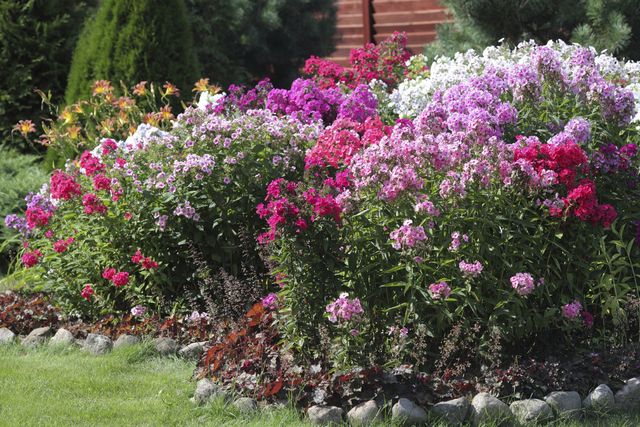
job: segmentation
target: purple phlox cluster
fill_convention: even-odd
[[[598,150],[593,152],[591,156],[591,166],[597,171],[604,174],[611,173],[615,173],[628,170],[631,165],[631,160],[637,155],[638,149],[636,145],[632,143],[627,144],[619,148],[614,143],[608,143],[600,146]]]
[[[156,221],[156,224],[161,231],[165,231],[167,223],[168,219],[168,215],[162,214],[158,213],[160,212],[155,212],[154,215],[153,215]]]
[[[368,117],[373,117],[378,115],[377,108],[378,104],[377,99],[370,89],[367,85],[361,84],[356,87],[339,106],[338,111],[338,118],[346,118],[363,124]]]
[[[562,308],[562,316],[568,319],[572,319],[577,318],[580,314],[582,310],[582,304],[578,300],[574,300],[573,302],[565,304]]]
[[[462,273],[464,277],[470,278],[474,278],[479,276],[483,270],[483,266],[480,261],[476,261],[472,263],[462,260],[459,264],[459,268]]]
[[[433,283],[429,285],[429,292],[432,298],[435,300],[445,299],[449,297],[451,293],[451,289],[447,282],[441,281],[443,282]]]
[[[458,231],[454,231],[451,235],[451,242],[448,248],[449,252],[457,252],[462,244],[464,241],[464,243],[468,243],[469,242],[469,238],[467,234],[463,234]]]
[[[188,154],[183,161],[175,160],[173,165],[174,173],[177,174],[181,173],[186,174],[194,169],[205,174],[210,175],[216,163],[216,162],[212,155],[208,154],[201,155],[193,154]]]
[[[6,227],[17,231],[24,237],[29,236],[30,232],[27,222],[26,218],[19,216],[15,214],[10,214],[5,217],[4,223]]]
[[[364,311],[358,298],[350,299],[348,293],[341,293],[339,297],[333,302],[326,306],[326,311],[328,314],[329,321],[333,323],[342,322],[346,322],[357,319]]]
[[[417,213],[425,213],[430,216],[437,217],[441,215],[440,210],[429,200],[428,200],[426,195],[422,194],[418,194],[416,197],[416,203],[414,206],[414,211]]]
[[[531,54],[531,63],[537,72],[542,78],[544,80],[551,80],[559,82],[563,82],[565,78],[561,60],[557,52],[553,49],[547,46],[539,46],[534,48]]]
[[[278,298],[277,294],[273,293],[269,293],[269,294],[262,298],[261,300],[262,306],[266,309],[270,310],[274,310],[278,308]]]
[[[542,85],[538,74],[536,70],[527,64],[517,64],[507,70],[508,74],[507,80],[513,94],[514,99],[521,102],[527,99],[531,99],[536,100],[540,97],[542,89]]]
[[[292,83],[290,89],[274,89],[270,91],[267,98],[266,107],[274,112],[299,117],[302,121],[313,120],[317,121],[322,120],[325,124],[329,124],[334,121],[337,115],[339,107],[345,99],[340,90],[336,88],[320,88],[314,80],[298,78]]]
[[[413,226],[412,220],[406,219],[402,226],[390,233],[390,237],[392,241],[392,247],[397,250],[414,248],[418,243],[427,240],[427,236],[423,227],[421,226]]]
[[[177,206],[173,212],[174,216],[182,216],[186,218],[191,219],[197,222],[200,221],[200,216],[192,206],[189,201],[185,201],[184,203]]]
[[[220,99],[213,109],[214,114],[220,114],[224,112],[245,112],[249,110],[264,108],[268,95],[273,88],[273,86],[267,77],[258,83],[255,87],[248,89],[241,85],[235,85],[233,84],[229,86],[227,95]]]
[[[589,121],[581,117],[575,117],[570,120],[564,127],[564,132],[572,136],[576,143],[586,143],[590,139],[591,135],[591,125]]]

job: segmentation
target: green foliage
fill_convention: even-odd
[[[38,120],[41,100],[32,92],[37,88],[51,93],[56,103],[61,100],[66,86],[72,52],[84,18],[92,8],[94,1],[58,0],[1,0],[0,8],[0,141],[7,141],[10,137],[11,128],[21,119]]]
[[[326,56],[334,49],[333,38],[335,31],[335,5],[333,0],[268,0],[264,1],[236,0],[232,2],[225,0],[188,0],[194,37],[197,41],[196,50],[204,75],[221,84],[241,83],[269,76],[277,86],[284,86],[292,81],[306,58],[312,55]]]
[[[47,175],[41,166],[39,156],[25,155],[6,149],[0,149],[0,271],[0,275],[7,271],[10,260],[15,253],[20,240],[16,238],[15,232],[8,230],[3,223],[6,215],[23,211],[25,207],[24,197],[30,192],[38,189],[47,181]]]
[[[424,50],[432,57],[435,54],[451,55],[459,51],[465,51],[470,48],[480,49],[504,39],[507,43],[512,44],[531,39],[544,43],[549,40],[564,40],[593,46],[600,50],[606,49],[610,52],[619,56],[634,59],[640,58],[640,3],[634,0],[582,0],[578,1],[566,0],[444,0],[443,2],[453,15],[456,22],[443,24],[438,27],[438,39]]]
[[[66,94],[67,104],[90,96],[92,83],[96,80],[104,79],[116,82],[130,82],[143,81],[160,82],[170,81],[185,91],[198,78],[199,68],[193,45],[192,35],[185,3],[181,0],[174,0],[159,2],[148,0],[105,0],[101,4],[95,16],[87,22],[78,41],[73,57]]]

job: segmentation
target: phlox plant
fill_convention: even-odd
[[[23,229],[25,241],[22,255],[23,273],[35,279],[46,289],[52,292],[68,311],[88,315],[126,311],[138,304],[164,313],[176,307],[188,310],[185,292],[195,293],[195,299],[202,301],[197,284],[202,280],[193,261],[193,251],[204,258],[210,270],[216,272],[222,270],[237,277],[244,277],[243,265],[250,265],[258,271],[262,269],[254,240],[259,224],[254,208],[265,195],[267,184],[277,177],[297,177],[304,167],[304,152],[316,139],[320,129],[319,123],[303,123],[294,118],[277,116],[269,110],[253,110],[232,118],[217,114],[210,103],[203,108],[190,107],[174,121],[171,131],[164,131],[146,124],[140,125],[135,133],[122,142],[107,138],[91,151],[84,151],[77,160],[68,162],[64,170],[55,170],[48,185],[39,192],[29,196]]]
[[[418,324],[424,325],[436,344],[456,322],[479,323],[485,332],[498,330],[507,346],[568,342],[573,336],[614,330],[629,314],[624,309],[626,297],[639,295],[635,273],[640,252],[635,244],[638,215],[638,130],[633,122],[636,99],[625,83],[604,70],[592,49],[527,45],[479,69],[470,70],[457,82],[428,87],[428,102],[414,120],[400,119],[390,132],[365,145],[355,133],[348,139],[335,132],[334,144],[349,154],[341,164],[332,160],[328,149],[325,170],[308,169],[304,181],[296,184],[296,190],[317,185],[318,179],[325,179],[324,187],[338,203],[340,209],[331,221],[310,219],[307,229],[285,226],[290,221],[270,222],[268,243],[283,284],[280,320],[290,340],[312,353],[319,343],[318,319],[327,317],[326,308],[344,293],[361,304],[362,314],[331,330],[337,346],[332,354],[342,364],[361,364],[373,357],[380,362],[389,361],[391,344],[399,338],[387,332],[405,328],[404,346],[408,350]],[[307,154],[307,164],[322,164],[320,142]],[[424,75],[415,73],[407,79],[425,79]],[[340,176],[340,188],[330,185]],[[352,150],[341,147],[348,140]]]

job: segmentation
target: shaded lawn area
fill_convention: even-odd
[[[76,349],[62,348],[43,348],[35,350],[28,350],[16,345],[0,346],[0,426],[183,426],[187,425],[230,426],[271,426],[304,425],[297,414],[289,409],[254,417],[242,416],[221,402],[200,408],[189,402],[195,388],[195,383],[191,378],[195,364],[175,358],[161,358],[153,357],[147,345],[115,350],[106,356],[93,356]]]
[[[306,426],[311,425],[303,421],[299,413],[291,408],[274,411],[265,411],[252,415],[242,415],[220,400],[204,407],[197,407],[189,401],[196,385],[191,378],[195,363],[173,358],[159,358],[154,356],[150,346],[144,344],[114,351],[106,356],[92,356],[75,348],[43,347],[35,350],[13,345],[0,346],[0,426],[235,426],[239,427]],[[616,414],[607,416],[592,416],[582,421],[555,421],[547,425],[567,427],[590,426],[640,426],[640,416]],[[388,420],[376,424],[382,426],[397,425]],[[436,421],[428,425],[443,425]]]

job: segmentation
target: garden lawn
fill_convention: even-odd
[[[189,402],[195,388],[195,383],[191,378],[195,364],[173,358],[157,358],[150,355],[149,346],[139,346],[116,350],[105,356],[93,356],[76,349],[46,348],[31,350],[12,345],[0,347],[0,426],[172,426],[176,425],[235,426],[275,426],[304,425],[295,411],[285,410],[253,417],[243,417],[221,402],[200,408]]]
[[[245,427],[306,426],[311,425],[303,422],[298,412],[292,409],[284,409],[243,416],[220,400],[204,407],[197,407],[189,401],[196,384],[190,379],[195,365],[177,358],[154,358],[148,344],[115,350],[106,356],[92,356],[77,349],[55,348],[25,349],[16,345],[0,346],[0,426],[166,426],[241,426]],[[584,422],[555,422],[554,426],[571,427],[586,426],[640,426],[640,416],[617,416],[591,418]],[[388,421],[377,425],[396,425]]]

